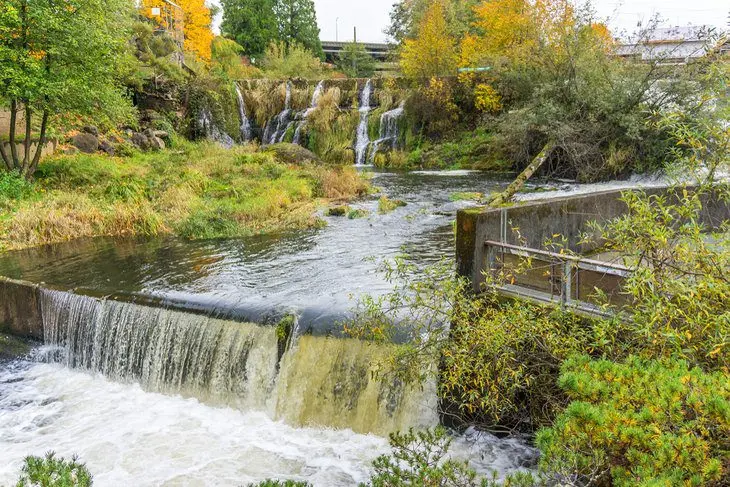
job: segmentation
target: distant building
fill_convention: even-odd
[[[708,26],[687,26],[683,27],[662,28],[654,30],[649,36],[636,42],[620,45],[618,49],[618,55],[622,57],[633,58],[648,62],[657,61],[661,64],[686,64],[692,61],[703,57],[713,52],[727,52],[730,48],[730,44],[726,35],[719,38],[713,28]]]

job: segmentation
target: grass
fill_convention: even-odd
[[[271,153],[256,152],[253,147],[243,146],[228,150],[206,143],[198,144],[178,142],[174,150],[121,157],[82,154],[49,158],[42,163],[32,184],[13,175],[0,173],[0,249],[16,249],[69,240],[80,237],[171,234],[191,239],[230,237],[317,226],[322,223],[315,216],[317,207],[333,200],[344,201],[366,193],[368,184],[350,167],[282,163]]]

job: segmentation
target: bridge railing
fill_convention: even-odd
[[[486,261],[483,268],[487,278],[488,285],[502,294],[543,303],[551,303],[593,315],[605,316],[610,314],[604,304],[618,306],[629,303],[629,296],[622,291],[625,281],[634,271],[626,266],[589,259],[583,257],[530,248],[488,240],[484,242]]]

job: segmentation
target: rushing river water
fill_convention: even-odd
[[[458,209],[474,203],[450,200],[455,192],[489,193],[505,183],[482,174],[467,172],[375,173],[373,181],[387,196],[404,200],[408,205],[385,215],[378,214],[376,199],[357,203],[353,207],[370,210],[370,217],[355,219],[328,217],[326,228],[280,235],[224,240],[191,242],[174,239],[92,239],[0,255],[0,275],[42,283],[49,289],[40,292],[45,344],[25,360],[0,365],[0,486],[14,483],[24,456],[54,450],[63,457],[78,453],[95,475],[96,485],[240,485],[268,478],[306,479],[316,486],[349,486],[368,479],[372,459],[388,450],[385,433],[397,429],[436,425],[434,384],[421,389],[371,380],[369,363],[388,351],[353,340],[326,336],[353,305],[353,296],[387,292],[391,287],[377,271],[378,261],[404,253],[421,266],[454,254],[452,222]],[[480,472],[504,473],[534,465],[535,451],[519,441],[471,432],[456,438],[452,455],[465,459]],[[288,312],[299,315],[300,334],[282,353],[274,327],[257,325]],[[203,315],[129,303],[150,301],[203,311]],[[581,191],[572,186],[564,186],[561,194]],[[308,328],[319,333],[303,334]]]

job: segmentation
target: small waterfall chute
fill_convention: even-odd
[[[248,117],[243,94],[237,83],[234,83],[237,98],[240,121],[240,131],[241,141],[245,143],[250,141],[252,137],[252,125]]]
[[[212,114],[208,108],[201,109],[198,119],[198,126],[199,128],[206,138],[217,142],[227,148],[231,148],[235,145],[235,141],[226,133],[218,128],[213,119]]]
[[[382,146],[387,144],[389,150],[395,150],[398,145],[400,134],[398,124],[404,113],[404,108],[405,104],[403,101],[398,107],[382,114],[380,122],[379,137],[372,145],[370,153],[370,164],[374,163],[376,155]]]
[[[285,105],[283,110],[267,124],[262,142],[265,144],[272,144],[283,141],[288,129],[290,126],[292,113],[291,106],[292,86],[290,81],[287,81],[285,85]]]
[[[355,159],[356,165],[362,165],[366,162],[367,150],[370,144],[368,129],[368,125],[369,115],[371,111],[372,80],[368,79],[360,95],[360,105],[359,109],[360,117],[360,121],[357,130],[355,148]]]
[[[324,79],[317,84],[315,88],[310,105],[301,115],[300,120],[297,125],[294,135],[293,143],[299,145],[301,144],[301,136],[303,129],[306,125],[306,121],[314,110],[316,109],[324,89]]]

